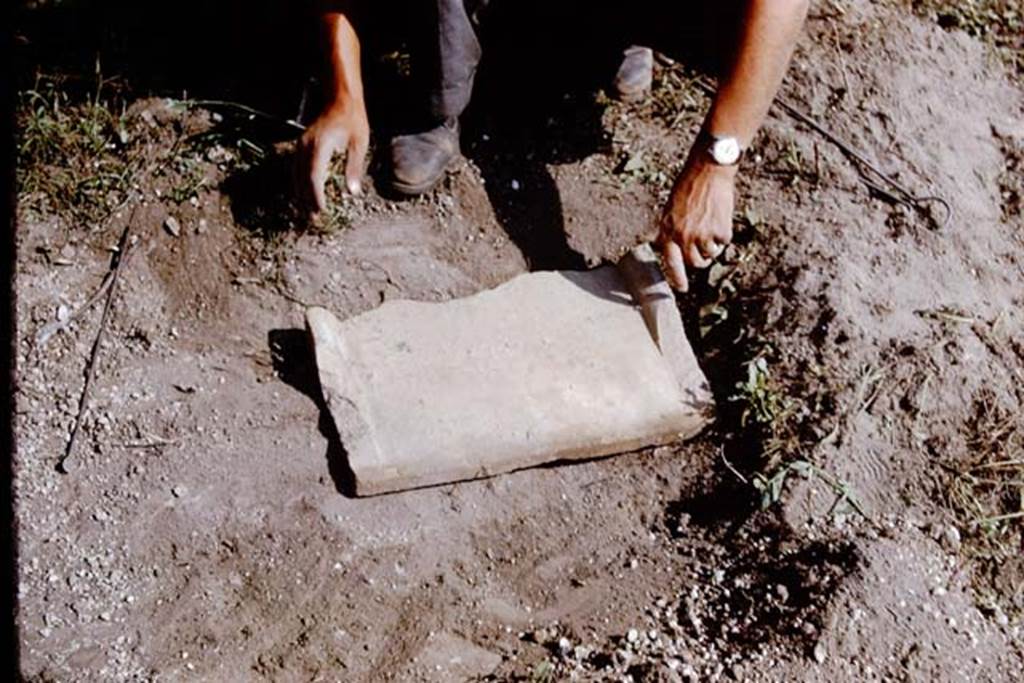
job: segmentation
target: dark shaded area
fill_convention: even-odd
[[[584,269],[587,263],[567,243],[561,198],[547,165],[573,162],[595,153],[611,151],[611,141],[601,122],[604,107],[594,95],[610,81],[621,55],[623,36],[612,42],[593,38],[601,28],[593,26],[586,32],[570,30],[568,18],[551,9],[541,10],[529,3],[498,3],[487,11],[480,35],[483,54],[470,107],[464,116],[466,154],[481,169],[488,197],[503,228],[524,255],[532,270]],[[530,36],[528,46],[524,46],[524,36]]]
[[[67,87],[94,88],[96,73],[100,73],[132,96],[161,95],[243,100],[278,114],[293,116],[301,98],[303,65],[311,61],[316,42],[307,39],[300,27],[309,20],[301,2],[293,4],[267,0],[184,0],[172,3],[140,3],[121,0],[68,0],[28,10],[21,2],[15,18],[19,40],[15,63],[22,85],[30,85],[37,71],[62,76]]]
[[[119,92],[124,98],[156,96],[239,102],[284,119],[307,120],[316,115],[320,104],[319,90],[312,81],[322,77],[324,70],[323,37],[316,19],[317,0],[182,0],[172,3],[141,3],[124,0],[66,0],[58,3],[18,3],[13,22],[17,36],[14,64],[19,89],[31,88],[38,74],[56,76],[66,90],[87,96],[95,94],[98,73],[104,78],[106,93]],[[406,3],[399,0],[374,0],[369,11],[355,18],[364,48],[364,68],[371,119],[386,132],[395,129],[394,119],[405,115],[413,95],[408,87],[395,88],[395,78],[404,79],[395,57],[424,24],[421,3]]]
[[[232,216],[236,224],[265,238],[277,233],[304,227],[308,222],[308,212],[303,211],[293,198],[292,191],[295,182],[292,158],[288,156],[273,155],[260,163],[231,175],[221,186],[221,190],[230,198]]]
[[[567,242],[561,198],[547,165],[573,163],[596,153],[609,154],[613,142],[601,123],[605,102],[598,93],[607,90],[627,47],[637,44],[658,48],[708,70],[716,72],[723,45],[728,44],[733,11],[730,3],[713,3],[713,9],[643,1],[627,9],[618,4],[519,2],[491,2],[482,17],[480,35],[483,52],[472,101],[464,117],[464,153],[480,168],[491,204],[504,229],[526,258],[532,270],[583,269],[589,264]]]
[[[822,620],[827,613],[826,607],[835,596],[837,587],[863,563],[864,559],[853,544],[812,540],[796,547],[777,532],[768,547],[761,550],[751,543],[734,544],[730,551],[737,559],[728,565],[718,586],[704,585],[704,609],[687,598],[679,607],[678,620],[697,638],[713,637],[724,647],[744,649],[759,647],[778,634],[783,634],[802,644],[809,654],[818,638],[818,632],[826,627]],[[809,630],[804,624],[811,624],[814,628]]]
[[[0,631],[4,634],[0,643],[0,678],[11,681],[21,680],[20,663],[20,641],[17,620],[18,607],[17,586],[18,564],[17,532],[15,516],[12,473],[16,445],[14,440],[15,342],[15,289],[14,285],[16,233],[14,161],[15,157],[13,116],[15,95],[14,74],[5,69],[0,71],[0,107],[2,119],[0,135],[0,158],[3,162],[0,172],[0,210],[5,224],[3,256],[0,260],[0,281],[2,285],[0,319],[0,339],[3,343],[3,373],[8,389],[2,392],[2,425],[0,429],[0,561]],[[12,10],[6,2],[0,14],[2,41],[0,49],[0,63],[10,64],[12,59]]]
[[[687,336],[693,345],[715,395],[716,409],[715,440],[721,443],[721,457],[716,460],[705,486],[680,500],[670,503],[666,510],[666,525],[670,534],[678,538],[681,517],[685,516],[701,527],[715,527],[726,537],[732,537],[758,509],[759,501],[753,488],[733,475],[724,464],[724,458],[740,471],[751,475],[762,467],[766,430],[759,424],[742,425],[743,404],[731,400],[737,386],[746,379],[746,363],[753,359],[760,349],[757,340],[746,339],[747,329],[762,329],[771,289],[745,289],[729,306],[729,317],[701,337],[701,309],[719,295],[707,282],[707,270],[691,273],[691,292],[679,298],[679,306]],[[749,242],[752,236],[739,230],[734,241],[740,245]]]
[[[815,385],[807,375],[774,379],[787,387],[787,400],[799,401],[814,409],[814,418],[778,418],[774,424],[763,424],[754,419],[744,419],[747,402],[736,398],[747,379],[747,364],[759,357],[767,358],[770,366],[778,353],[757,331],[774,328],[781,331],[797,323],[798,316],[776,312],[771,319],[769,310],[777,299],[787,302],[787,306],[796,307],[801,299],[790,288],[798,273],[790,269],[771,272],[748,272],[729,294],[708,284],[709,270],[691,272],[691,293],[679,298],[679,305],[685,328],[715,395],[717,413],[713,439],[717,452],[712,465],[697,484],[665,508],[665,527],[672,536],[678,537],[688,521],[724,540],[734,537],[742,529],[765,522],[757,515],[762,509],[762,497],[752,483],[758,475],[772,476],[786,454],[765,449],[783,443],[791,445],[816,443],[822,436],[813,432],[813,424],[826,420],[835,413],[834,399]],[[738,222],[733,243],[743,247],[755,239],[755,228]],[[707,308],[716,305],[727,309],[728,317],[707,328]],[[831,319],[824,313],[809,337],[820,336],[818,328],[828,329]]]
[[[268,332],[268,345],[270,349],[274,371],[283,382],[311,399],[319,411],[318,429],[327,441],[328,445],[325,455],[329,472],[338,492],[349,497],[355,497],[355,479],[348,462],[348,456],[325,401],[320,387],[311,339],[307,331],[299,329],[279,329]]]

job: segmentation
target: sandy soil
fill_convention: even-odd
[[[815,7],[783,93],[917,194],[945,196],[954,211],[932,222],[868,187],[842,151],[777,110],[758,139],[743,176],[737,243],[681,307],[721,404],[719,425],[694,443],[365,500],[347,496],[342,454],[320,402],[302,329],[303,304],[323,304],[345,317],[393,298],[443,300],[491,287],[531,267],[563,264],[575,249],[590,264],[616,255],[642,237],[667,190],[667,174],[686,150],[706,100],[673,68],[660,64],[654,96],[646,103],[601,105],[590,137],[579,96],[549,121],[509,140],[482,114],[465,134],[467,158],[431,196],[401,203],[369,195],[343,201],[330,232],[281,230],[274,160],[248,171],[232,164],[223,146],[184,151],[206,183],[181,203],[167,198],[184,173],[173,164],[139,176],[143,200],[121,208],[106,224],[80,225],[47,210],[22,210],[18,262],[17,498],[21,554],[20,622],[24,674],[28,680],[572,680],[1015,680],[1023,664],[1024,558],[1019,517],[992,528],[1016,552],[987,563],[979,558],[983,532],[957,515],[954,472],[990,451],[1020,458],[1024,448],[1024,230],[1020,211],[1024,100],[1021,84],[980,41],[914,16],[902,4],[855,1]],[[70,474],[55,471],[73,420],[101,307],[92,307],[40,345],[39,331],[82,306],[107,274],[111,247],[129,221],[136,239],[125,266]],[[143,99],[127,113],[131,144],[148,162],[164,159],[176,136],[209,130],[216,123],[210,114]],[[735,396],[755,357],[768,367],[776,421],[753,429]],[[805,460],[787,478],[778,502],[762,512],[752,480]]]

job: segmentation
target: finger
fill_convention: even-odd
[[[711,260],[705,258],[700,252],[697,243],[691,242],[685,252],[686,260],[687,264],[696,268],[705,268],[710,265]]]
[[[312,167],[310,177],[311,189],[317,210],[322,211],[327,208],[326,183],[329,175],[330,165],[336,146],[325,141],[321,140],[313,149]],[[345,141],[344,140],[337,144],[337,148],[344,148]]]
[[[698,243],[698,248],[701,255],[711,261],[715,260],[720,255],[724,249],[724,245],[723,245],[712,239],[713,240],[703,240]]]
[[[732,242],[733,234],[733,230],[731,220],[723,223],[720,227],[714,230],[713,235],[715,241],[724,246],[728,245]]]
[[[673,241],[667,241],[663,243],[661,250],[661,262],[663,272],[672,287],[682,292],[688,291],[688,282],[685,265],[681,249],[677,243]]]
[[[347,189],[354,195],[360,195],[362,190],[361,181],[364,170],[369,141],[366,132],[353,135],[348,146],[345,172]]]

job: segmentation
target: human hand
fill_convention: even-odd
[[[327,201],[325,187],[333,155],[340,152],[346,155],[345,171],[346,185],[350,192],[357,195],[361,193],[361,183],[369,142],[369,125],[364,102],[360,99],[352,98],[343,104],[329,107],[309,126],[299,141],[296,153],[296,190],[299,198],[319,211],[326,209]]]
[[[662,269],[672,287],[683,292],[688,290],[686,267],[705,268],[719,255],[732,240],[732,219],[735,201],[735,182],[736,166],[721,166],[710,161],[691,159],[677,179],[661,218],[656,243],[661,255]]]

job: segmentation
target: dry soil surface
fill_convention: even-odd
[[[333,231],[265,230],[276,219],[274,174],[232,165],[239,149],[215,144],[175,151],[205,183],[172,198],[186,171],[166,159],[176,137],[213,128],[217,117],[159,100],[141,100],[128,111],[126,138],[144,160],[132,199],[105,222],[82,227],[58,212],[22,208],[18,260],[17,510],[19,523],[22,666],[27,680],[521,680],[1010,681],[1023,669],[1024,565],[1020,516],[973,525],[953,492],[981,454],[1001,454],[994,464],[1024,457],[1024,235],[1020,207],[1024,96],[1019,79],[978,40],[911,14],[901,2],[816,3],[782,93],[916,194],[946,198],[952,215],[933,202],[931,219],[893,200],[893,189],[868,173],[872,191],[853,162],[819,134],[776,109],[743,168],[736,244],[680,305],[720,403],[720,424],[692,443],[365,500],[347,495],[343,451],[322,408],[302,327],[304,304],[319,304],[347,317],[394,298],[444,300],[489,288],[559,255],[556,234],[591,263],[613,258],[646,234],[707,102],[684,72],[660,62],[653,96],[643,104],[601,104],[601,145],[585,154],[558,154],[580,128],[571,108],[514,145],[489,132],[486,118],[466,134],[467,157],[435,192],[421,199],[339,198]],[[129,223],[133,231],[68,474],[55,470],[68,440],[103,305],[82,308],[104,280],[119,234]],[[990,536],[1011,550],[991,562],[978,557]],[[42,341],[55,320],[71,323]]]

